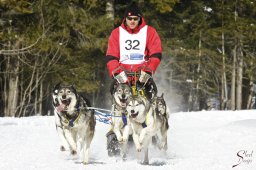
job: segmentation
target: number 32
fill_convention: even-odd
[[[126,40],[125,42],[127,46],[124,48],[127,50],[131,50],[131,49],[135,50],[139,50],[138,45],[139,47],[140,43],[138,40],[132,40],[134,41],[130,40]]]

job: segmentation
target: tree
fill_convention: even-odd
[[[12,39],[11,49],[6,49],[4,45],[2,47],[1,53],[6,59],[2,61],[3,67],[0,67],[6,75],[2,75],[3,79],[1,87],[5,87],[5,91],[10,93],[8,97],[7,93],[3,95],[6,100],[4,100],[6,108],[13,106],[11,112],[6,109],[5,116],[26,116],[31,115],[38,111],[42,110],[42,103],[48,96],[51,85],[59,81],[64,81],[68,83],[75,83],[80,90],[85,90],[89,93],[93,93],[99,89],[100,81],[93,75],[97,75],[100,69],[104,64],[100,58],[105,48],[104,44],[106,40],[105,36],[109,25],[105,20],[105,12],[102,7],[106,2],[97,1],[59,1],[37,0],[32,4],[27,1],[26,10],[20,8],[20,3],[24,2],[12,1],[1,5],[4,11],[3,18],[7,17],[12,20],[15,25],[13,24],[8,27],[12,30],[10,34],[0,34],[6,36],[2,39],[2,44],[6,44]],[[19,63],[12,66],[17,69],[17,78],[12,81],[7,75],[13,74],[7,70],[12,70],[7,63]],[[10,97],[13,93],[17,94],[16,99],[17,105],[9,104],[12,101]],[[16,8],[21,10],[17,13],[9,15],[10,11],[16,11]],[[4,25],[1,30],[3,32],[8,31]],[[12,82],[17,86],[6,85]],[[6,62],[12,60],[16,62]],[[49,79],[52,83],[48,83]],[[100,26],[102,23],[104,27]]]

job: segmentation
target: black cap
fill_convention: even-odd
[[[125,12],[124,18],[125,17],[132,16],[136,16],[141,17],[142,15],[141,11],[140,10],[135,2],[134,2],[130,4],[127,8]]]

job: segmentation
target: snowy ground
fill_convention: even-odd
[[[132,147],[127,161],[124,162],[118,158],[111,158],[107,156],[105,135],[108,129],[108,125],[98,122],[96,128],[96,134],[91,147],[91,163],[85,167],[81,162],[77,156],[73,157],[67,152],[59,152],[59,140],[55,128],[53,116],[47,117],[7,118],[0,118],[0,169],[13,170],[68,170],[72,169],[81,170],[87,169],[92,170],[142,170],[206,170],[256,170],[256,110],[248,111],[215,111],[187,112],[175,113],[170,116],[169,122],[171,126],[168,135],[168,142],[169,148],[166,154],[152,147],[150,149],[150,165],[140,165],[141,155],[136,154]],[[236,167],[232,168],[233,165],[237,165]]]

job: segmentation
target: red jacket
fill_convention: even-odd
[[[155,72],[161,60],[162,54],[162,47],[160,38],[156,31],[153,27],[149,26],[148,25],[146,41],[146,46],[145,53],[144,51],[146,61],[142,64],[138,64],[134,65],[126,64],[119,63],[120,55],[120,50],[119,45],[120,47],[119,38],[119,27],[114,29],[111,34],[108,41],[108,48],[106,54],[107,66],[110,76],[112,76],[112,72],[118,67],[121,66],[130,71],[137,71],[138,67],[145,66],[153,71],[153,73]],[[123,21],[121,25],[121,27],[131,34],[135,34],[139,32],[139,30],[145,26],[146,24],[144,18],[142,17],[141,19],[141,23],[138,27],[133,30],[132,30],[125,25],[125,18]]]

